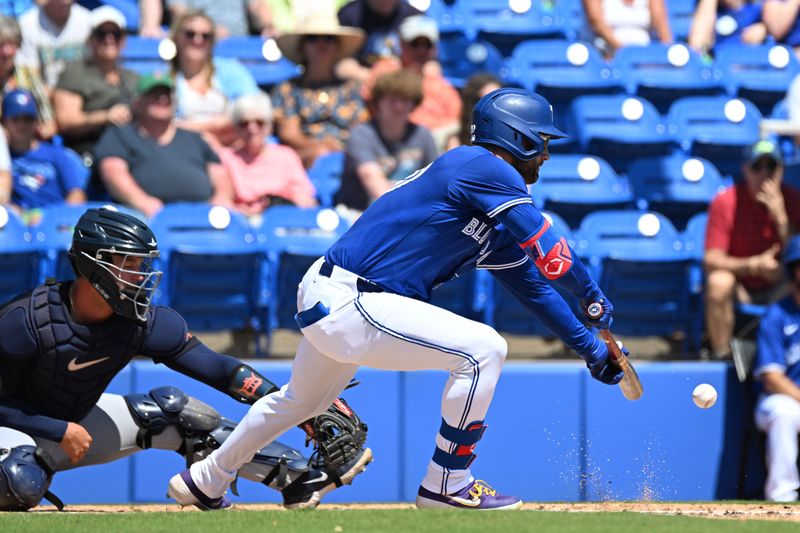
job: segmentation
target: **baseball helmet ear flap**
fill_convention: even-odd
[[[522,89],[510,88],[501,88],[486,95],[479,100],[473,111],[473,118],[471,140],[474,144],[487,144],[500,147],[511,153],[515,158],[526,161],[534,158],[543,153],[547,140],[567,137],[553,124],[553,109],[547,100],[540,95]]]

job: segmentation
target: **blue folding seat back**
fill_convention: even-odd
[[[143,37],[136,35],[130,35],[126,37],[126,42],[121,52],[122,61],[146,61],[163,60],[159,52],[159,47],[162,46],[162,39]]]
[[[267,251],[268,263],[262,273],[263,285],[267,286],[266,292],[263,298],[270,329],[298,329],[293,317],[296,312],[296,293],[298,284],[307,270],[348,228],[349,224],[333,210],[324,208],[306,209],[283,205],[272,207],[266,210],[261,224],[258,229],[260,245]]]
[[[774,45],[768,44],[757,46],[741,44],[729,44],[718,48],[715,55],[716,65],[724,74],[729,94],[747,99],[757,106],[762,114],[767,115],[778,101],[784,98],[791,82],[800,71],[800,62],[790,48],[782,44]]]
[[[725,91],[721,79],[721,73],[707,65],[699,54],[682,43],[670,44],[652,43],[646,46],[627,46],[616,51],[613,62],[615,75],[626,84],[628,93],[637,95],[653,103],[660,113],[666,114],[672,102],[681,97],[692,95],[708,95],[721,94]]]
[[[760,139],[759,124],[761,120],[761,114],[755,106],[747,100],[730,98],[725,96],[698,96],[679,99],[671,106],[668,116],[669,126],[684,151],[692,155],[705,158],[713,163],[722,174],[735,176],[739,174],[744,150]]]
[[[707,212],[702,212],[695,215],[689,220],[683,233],[684,248],[691,261],[688,284],[690,297],[689,308],[689,313],[693,320],[694,327],[689,327],[689,344],[691,348],[700,350],[704,328],[704,303],[703,299],[704,281],[704,275],[702,263],[705,249],[704,244],[708,216]]]
[[[651,103],[641,98],[623,95],[588,95],[579,97],[572,103],[572,122],[579,151],[597,155],[607,160],[617,172],[624,172],[631,160],[640,157],[660,155],[668,155],[674,148],[674,138],[669,132],[663,118]]]
[[[670,0],[664,4],[667,8],[671,30],[676,41],[686,42],[687,40],[694,16],[697,0]]]
[[[32,236],[28,228],[20,218],[13,212],[0,205],[0,304],[19,294],[36,286],[40,280],[40,264],[41,254],[39,248],[34,244]]]
[[[615,306],[615,330],[621,334],[670,336],[679,332],[686,334],[691,326],[689,318],[689,277],[691,262],[684,249],[682,237],[664,215],[653,212],[611,210],[595,212],[585,217],[578,232],[578,252],[581,257],[586,257],[595,268],[599,268],[599,284]]]
[[[436,20],[441,37],[453,33],[464,33],[465,25],[464,17],[462,12],[454,8],[454,1],[445,2],[444,0],[429,0],[427,9],[424,10],[425,15]],[[416,7],[423,9],[419,4],[425,2],[419,2]]]
[[[800,161],[796,160],[787,161],[785,162],[783,182],[798,189],[800,189]]]
[[[607,161],[595,156],[575,154],[555,154],[540,169],[539,180],[530,187],[532,195],[536,200],[536,204],[561,215],[571,228],[577,228],[581,220],[587,213],[599,209],[624,208],[632,205],[633,195],[627,179],[617,174]]]
[[[35,240],[43,249],[42,277],[53,277],[60,281],[74,279],[74,274],[67,253],[70,248],[75,224],[87,209],[105,207],[120,211],[144,220],[144,215],[120,205],[96,202],[77,205],[69,204],[50,205],[42,208],[41,218],[38,224],[30,228]]]
[[[184,316],[191,329],[210,331],[245,328],[251,326],[260,331],[259,312],[260,276],[264,253],[257,244],[255,235],[242,215],[222,207],[213,207],[206,204],[180,204],[167,205],[152,218],[151,227],[158,239],[162,257],[160,264],[165,273],[160,290],[158,302],[174,308]]]
[[[341,177],[344,165],[344,152],[331,152],[331,153],[318,157],[308,171],[308,176],[316,190],[316,195],[322,207],[329,207],[333,206],[334,198],[341,186]]]
[[[542,95],[553,105],[571,102],[577,96],[588,94],[607,94],[621,92],[622,87],[619,81],[613,78],[611,69],[600,53],[593,45],[583,42],[572,42],[561,40],[529,40],[521,43],[515,47],[509,60],[509,78],[523,87]]]
[[[670,156],[655,158],[644,158],[634,161],[629,168],[628,175],[640,208],[653,210],[665,214],[679,230],[684,228],[691,217],[706,210],[708,205],[715,195],[725,188],[726,184],[713,164],[702,158],[689,157],[679,152]]]
[[[688,255],[696,261],[702,261],[705,247],[705,238],[708,216],[708,212],[700,212],[693,216],[688,222],[684,231],[684,247]]]
[[[444,76],[456,87],[460,88],[464,86],[468,78],[478,72],[490,72],[503,78],[507,69],[505,65],[506,60],[498,49],[487,41],[474,39],[460,33],[441,35],[439,46],[439,55],[438,59],[441,65]]]

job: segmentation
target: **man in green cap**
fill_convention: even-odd
[[[133,105],[134,120],[126,125],[107,128],[95,149],[102,181],[113,200],[140,211],[149,217],[159,211],[168,202],[209,202],[216,205],[232,205],[232,187],[217,155],[199,134],[175,127],[174,82],[169,74],[158,72],[141,77],[137,85],[137,95]]]

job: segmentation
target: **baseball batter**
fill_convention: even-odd
[[[768,474],[765,487],[765,497],[770,500],[784,502],[797,501],[800,488],[800,476],[797,465],[798,455],[798,435],[800,431],[800,236],[795,236],[788,242],[783,259],[790,282],[790,295],[770,307],[761,321],[757,338],[758,349],[754,363],[754,374],[764,389],[758,400],[755,413],[757,427],[767,433],[767,458]]]
[[[326,408],[362,365],[389,370],[445,369],[450,373],[441,402],[442,419],[433,456],[418,492],[417,506],[487,510],[520,508],[520,499],[502,494],[470,473],[475,449],[486,428],[484,421],[508,349],[505,340],[490,327],[426,303],[436,286],[474,268],[488,269],[544,323],[585,359],[593,377],[605,383],[617,383],[623,375],[608,363],[606,347],[578,321],[550,283],[558,284],[584,303],[601,302],[606,313],[591,326],[609,327],[613,308],[564,240],[533,205],[526,186],[537,181],[539,168],[548,158],[548,140],[564,136],[553,124],[552,108],[542,96],[518,89],[501,89],[482,97],[473,111],[473,145],[453,149],[399,183],[371,205],[344,236],[307,271],[298,289],[297,319],[304,336],[297,351],[290,382],[279,391],[257,401],[223,446],[169,481],[169,494],[182,504],[196,503],[196,494],[187,489],[187,479],[208,498],[221,498],[238,469],[261,447],[298,422]]]
[[[214,352],[188,333],[185,321],[171,308],[150,306],[150,298],[162,274],[150,265],[159,252],[155,238],[145,224],[133,217],[106,209],[89,209],[77,222],[69,255],[77,277],[74,282],[48,282],[0,306],[0,511],[18,511],[36,507],[44,496],[60,507],[60,500],[48,492],[53,473],[71,468],[109,462],[148,448],[178,451],[190,462],[205,456],[228,437],[236,424],[220,416],[213,408],[170,386],[156,388],[147,393],[122,396],[102,392],[135,355],[143,355],[224,392],[240,402],[251,403],[278,387],[236,358]],[[322,496],[361,472],[373,455],[363,447],[367,429],[345,404],[339,400],[321,418],[325,428],[337,428],[335,442],[328,442],[329,431],[321,431],[316,419],[303,424],[317,443],[322,460],[311,461],[296,450],[276,442],[253,452],[242,467],[239,475],[281,491],[287,508],[314,508]],[[209,500],[199,497],[197,507],[215,509],[231,506],[227,499]]]

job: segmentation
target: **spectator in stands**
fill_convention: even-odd
[[[71,0],[43,0],[41,4],[23,14],[19,20],[23,38],[21,48],[17,56],[17,65],[28,67],[41,74],[48,87],[54,87],[66,63],[80,59],[84,56],[85,44],[90,32],[90,12],[85,8],[76,4]]]
[[[612,57],[617,49],[623,46],[650,44],[653,32],[661,43],[672,43],[673,37],[664,0],[582,0],[586,15],[587,27],[584,28],[584,39],[591,42],[608,57]]]
[[[265,26],[269,21],[261,20],[262,10],[258,8],[261,0],[166,0],[170,18],[174,21],[192,11],[204,11],[215,23],[214,31],[216,39],[221,39],[231,36],[245,36],[250,34],[250,23],[248,16],[252,17],[253,25],[259,29]],[[140,0],[141,25],[140,35],[155,38],[165,37],[161,26],[161,22],[164,16],[162,0]]]
[[[710,54],[713,48],[727,43],[760,44],[765,40],[767,33],[766,27],[762,20],[762,7],[761,2],[746,0],[699,0],[696,8],[688,38],[688,44],[697,51],[703,54]]]
[[[800,474],[798,470],[798,434],[800,430],[800,327],[800,236],[794,236],[788,244],[783,259],[789,281],[789,296],[770,306],[761,321],[757,337],[757,350],[753,367],[754,376],[759,380],[762,390],[756,405],[755,416],[757,427],[767,433],[767,458],[768,473],[765,486],[765,496],[768,500],[784,502],[797,501],[800,487]]]
[[[233,114],[239,139],[235,147],[221,149],[220,157],[232,184],[235,207],[249,217],[259,215],[269,206],[278,203],[291,203],[300,207],[312,207],[317,205],[314,187],[310,181],[299,157],[294,150],[286,146],[267,142],[267,137],[271,134],[273,110],[269,97],[262,92],[241,97],[234,103]]]
[[[215,41],[215,23],[204,11],[188,10],[175,20],[172,29],[172,39],[176,44],[176,54],[172,61],[172,68],[175,75],[178,125],[182,128],[205,134],[206,141],[217,147],[233,142],[236,138],[231,115],[231,105],[239,96],[258,92],[258,87],[252,75],[237,59],[214,57],[213,52]]]
[[[706,323],[712,358],[727,358],[730,354],[730,343],[735,322],[734,301],[764,304],[782,289],[783,272],[777,257],[790,237],[800,229],[800,191],[782,183],[783,163],[779,147],[770,141],[760,141],[751,147],[742,168],[744,180],[718,194],[711,202],[706,233],[704,264],[707,278],[705,296]]]
[[[67,148],[59,147],[36,139],[37,106],[31,93],[20,88],[6,93],[3,99],[2,108],[2,123],[8,135],[8,146],[10,150],[12,169],[12,203],[24,211],[62,203],[78,204],[87,201],[84,190],[88,176],[88,171],[76,154]]]
[[[345,26],[361,28],[366,33],[366,39],[356,58],[342,61],[337,70],[344,77],[349,79],[364,80],[368,75],[368,68],[382,57],[396,57],[400,55],[400,43],[398,31],[400,24],[409,16],[422,14],[419,10],[411,5],[407,0],[353,0],[347,4],[339,11],[338,16],[340,23]]]
[[[48,91],[38,73],[30,68],[14,64],[15,60],[22,41],[21,31],[16,19],[0,15],[0,85],[3,93],[19,88],[27,90],[34,96],[39,114],[37,124],[37,134],[39,138],[48,139],[54,136],[57,130],[52,106],[48,95]]]
[[[281,83],[273,89],[272,100],[275,107],[275,120],[280,141],[298,151],[307,169],[319,155],[342,150],[352,128],[366,119],[366,110],[356,82],[343,80],[336,76],[334,69],[338,60],[352,55],[360,48],[364,35],[360,29],[340,26],[335,18],[322,12],[313,12],[302,21],[297,30],[278,37],[277,43],[284,55],[290,60],[303,65],[304,71],[300,78]]]
[[[266,38],[275,38],[285,33],[293,31],[297,28],[298,21],[302,19],[304,15],[314,10],[322,10],[335,14],[349,0],[258,0],[254,2],[253,9],[259,11],[257,19],[262,20],[261,35]]]
[[[372,120],[355,128],[347,143],[341,189],[337,195],[336,202],[352,210],[363,211],[398,181],[407,177],[415,171],[431,163],[438,155],[435,142],[429,129],[411,122],[410,117],[413,111],[423,100],[422,81],[420,75],[409,70],[400,70],[382,75],[375,83],[369,105]]]
[[[60,77],[53,95],[54,106],[60,132],[66,145],[82,155],[85,161],[92,162],[92,151],[107,125],[120,126],[129,123],[132,117],[131,109],[138,77],[136,73],[122,67],[120,63],[121,53],[124,47],[126,22],[124,15],[114,7],[102,6],[92,11],[90,15],[92,33],[87,41],[88,55],[81,60],[70,64]]]
[[[767,33],[771,36],[779,43],[783,43],[794,48],[796,53],[800,53],[800,9],[800,4],[794,1],[778,0],[764,0],[762,11],[762,18],[767,30]]]
[[[500,80],[494,74],[483,72],[472,75],[467,81],[461,92],[462,100],[462,106],[460,120],[460,127],[458,133],[450,137],[447,148],[450,149],[463,145],[469,145],[470,141],[472,120],[472,110],[479,99],[490,92],[502,87]]]
[[[166,203],[183,201],[206,202],[228,206],[232,205],[232,190],[224,170],[216,154],[197,133],[178,128],[175,123],[173,99],[174,83],[168,74],[157,73],[141,77],[137,86],[138,97],[134,102],[132,123],[121,126],[113,126],[106,129],[95,149],[101,177],[110,194],[116,201],[132,207],[151,217]]]
[[[6,205],[10,204],[12,191],[11,166],[10,156],[6,136],[3,128],[0,127],[0,205]]]
[[[448,138],[458,130],[458,123],[461,112],[461,99],[459,93],[442,74],[441,65],[437,62],[438,52],[439,34],[436,20],[423,15],[415,15],[405,19],[399,26],[399,32],[401,43],[401,54],[399,58],[382,58],[374,64],[367,79],[362,86],[362,94],[365,100],[369,100],[372,87],[380,76],[386,73],[406,69],[421,75],[423,80],[423,99],[421,104],[415,108],[411,116],[411,121],[430,130],[437,141],[437,146],[444,148]]]

